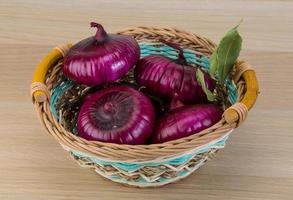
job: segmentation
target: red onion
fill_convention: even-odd
[[[85,39],[79,42],[73,46],[65,57],[64,62],[63,72],[65,75],[79,83],[90,85],[96,85],[104,83],[109,83],[119,79],[124,75],[135,65],[139,58],[140,52],[137,42],[131,36],[111,34],[107,34],[102,26],[102,25],[92,22],[90,27],[96,27],[97,29],[96,35]]]
[[[213,125],[218,122],[221,118],[223,111],[215,105],[211,104],[202,104],[200,105],[188,106],[178,107],[173,110],[159,120],[155,129],[153,136],[153,143],[161,143],[185,137],[199,132]]]
[[[77,126],[79,136],[88,140],[96,140],[106,142],[122,144],[145,144],[151,135],[154,121],[155,118],[154,109],[149,99],[137,90],[126,86],[114,86],[109,88],[101,90],[87,97],[84,102],[79,112]]]
[[[168,45],[179,50],[179,58],[176,60],[172,60],[166,57],[158,55],[153,55],[147,56],[140,60],[137,65],[135,69],[135,74],[136,80],[140,85],[145,86],[147,91],[161,97],[169,98],[173,98],[176,93],[177,93],[181,101],[188,104],[195,103],[200,103],[207,102],[207,97],[199,83],[197,81],[196,76],[197,68],[192,67],[187,65],[186,59],[184,57],[182,48],[175,44],[167,42],[163,42]],[[215,82],[210,77],[207,73],[203,72],[204,74],[204,79],[207,89],[213,91],[215,87]]]

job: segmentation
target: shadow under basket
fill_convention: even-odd
[[[83,86],[78,86],[71,81],[67,80],[62,77],[62,60],[72,45],[68,44],[53,49],[39,64],[34,74],[31,89],[33,103],[40,121],[48,133],[52,136],[61,144],[64,149],[68,151],[74,160],[83,167],[93,168],[99,174],[106,178],[119,183],[140,187],[153,187],[160,186],[177,181],[189,175],[200,167],[216,153],[219,149],[224,148],[226,142],[231,132],[243,122],[247,116],[248,110],[252,108],[257,98],[259,91],[255,72],[249,64],[243,61],[237,61],[231,79],[226,79],[227,93],[227,98],[230,105],[225,111],[222,118],[217,124],[194,135],[160,144],[140,145],[124,145],[94,141],[88,141],[76,135],[74,129],[69,129],[63,119],[66,112],[56,109],[58,98],[66,98],[66,91],[74,87],[78,90],[76,97],[81,95],[90,88]],[[209,70],[209,58],[216,46],[213,42],[206,38],[184,31],[172,28],[137,27],[119,32],[119,34],[131,35],[138,41],[141,51],[141,57],[153,54],[163,55],[172,58],[177,58],[179,52],[159,42],[162,39],[176,43],[184,48],[184,54],[188,62],[192,66],[198,66],[207,71]],[[133,75],[130,71],[124,80],[133,81]],[[68,123],[72,124],[74,121]]]

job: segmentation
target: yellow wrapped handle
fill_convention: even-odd
[[[65,56],[68,51],[72,46],[72,44],[65,44],[67,45],[58,46],[54,48],[51,52],[49,52],[47,56],[43,58],[43,60],[38,64],[34,73],[33,76],[31,88],[31,93],[32,95],[34,100],[38,102],[44,102],[49,96],[49,95],[44,84],[46,76],[48,70],[56,64],[59,60]]]
[[[241,101],[233,105],[225,111],[224,116],[226,122],[230,123],[230,124],[238,121],[239,125],[246,117],[248,111],[252,108],[256,101],[257,97],[259,93],[259,88],[258,83],[254,69],[247,63],[243,61],[239,61],[236,65],[237,66],[236,71],[234,78],[235,83],[237,83],[241,76],[244,80],[246,84],[246,91]]]

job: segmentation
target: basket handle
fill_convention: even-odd
[[[256,101],[257,97],[259,93],[259,88],[258,83],[255,72],[251,65],[243,61],[239,61],[236,63],[237,69],[236,67],[236,72],[234,76],[234,82],[237,83],[242,76],[246,84],[246,92],[243,97],[241,101],[236,103],[227,109],[224,113],[224,118],[227,123],[231,124],[238,121],[237,125],[244,121],[247,115],[248,111],[249,110],[253,107]]]
[[[34,72],[31,87],[31,95],[34,101],[36,101],[40,103],[45,101],[50,98],[50,93],[47,88],[45,84],[45,80],[47,72],[50,68],[56,64],[59,60],[65,56],[68,51],[72,46],[72,44],[68,44],[55,47],[52,51],[48,53],[48,55],[44,57],[42,61],[38,64]]]

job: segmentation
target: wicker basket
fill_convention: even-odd
[[[50,135],[54,137],[62,146],[65,150],[69,151],[71,156],[75,160],[83,167],[93,168],[99,174],[113,181],[133,186],[143,187],[160,186],[179,180],[189,175],[201,166],[218,151],[218,149],[223,148],[229,135],[238,125],[244,121],[250,108],[254,105],[258,94],[258,85],[254,70],[248,63],[241,61],[237,61],[233,75],[233,80],[227,79],[228,93],[230,102],[232,106],[226,109],[221,120],[213,126],[197,134],[180,139],[160,144],[142,145],[123,145],[93,141],[88,141],[75,135],[66,129],[52,107],[52,103],[56,98],[56,88],[61,85],[59,80],[60,78],[62,62],[64,56],[72,45],[68,44],[54,48],[41,62],[36,69],[31,87],[31,92],[34,106],[40,121]],[[198,65],[207,70],[209,66],[208,59],[216,45],[208,39],[191,33],[172,28],[137,27],[119,32],[119,34],[125,34],[133,36],[140,44],[142,56],[153,54],[162,54],[166,56],[173,57],[177,56],[176,51],[157,42],[162,39],[180,44],[184,49],[184,53],[189,63]],[[66,86],[62,88],[66,91]]]

